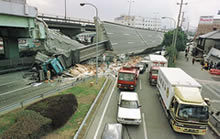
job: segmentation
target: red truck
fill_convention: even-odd
[[[150,64],[149,65],[149,81],[151,85],[155,85],[157,84],[157,80],[159,67],[167,67],[167,61],[165,57],[161,55],[149,55]]]
[[[139,68],[137,67],[123,67],[119,70],[118,75],[117,87],[120,89],[131,90],[135,90],[136,84],[137,84],[137,80],[139,75]]]

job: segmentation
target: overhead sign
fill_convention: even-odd
[[[200,19],[199,24],[212,24],[213,22],[213,16],[201,16]]]

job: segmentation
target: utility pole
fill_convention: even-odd
[[[135,2],[132,0],[127,1],[129,2],[129,6],[128,15],[128,25],[130,25],[130,21],[131,17],[130,18],[131,6],[132,2]]]
[[[65,17],[64,17],[66,21],[66,0],[65,1]]]
[[[182,12],[182,18],[180,27],[184,26],[183,25],[184,19],[185,21],[184,16],[185,12]]]
[[[187,5],[189,3],[183,3],[183,0],[181,0],[181,3],[177,3],[177,5],[180,5],[179,13],[177,23],[177,27],[175,31],[175,35],[174,44],[174,49],[176,49],[176,44],[178,31],[179,27],[180,21],[181,16],[182,8],[183,5]],[[175,61],[175,57],[176,57],[174,54],[174,63]]]

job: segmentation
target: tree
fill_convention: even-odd
[[[186,47],[187,40],[187,36],[182,29],[179,29],[178,32],[177,37],[176,48],[178,52],[180,51],[184,51]],[[162,43],[162,46],[168,47],[172,45],[173,35],[175,32],[175,30],[171,30],[173,31],[170,31],[164,34],[164,39]]]

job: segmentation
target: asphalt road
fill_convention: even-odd
[[[25,100],[30,99],[36,96],[38,96],[46,92],[53,90],[60,87],[61,85],[61,84],[56,82],[50,83],[34,84],[33,85],[31,80],[25,79],[23,77],[25,71],[23,72],[18,72],[7,74],[1,75],[0,78],[0,108],[10,105],[18,103]]]
[[[177,133],[172,130],[165,115],[157,95],[157,91],[156,87],[150,86],[148,80],[148,73],[146,72],[140,75],[138,85],[136,89],[139,95],[140,102],[142,105],[142,121],[141,125],[137,126],[125,126],[124,135],[124,139],[213,139],[217,138],[213,134],[210,129],[205,136],[200,136],[184,134]],[[84,138],[87,139],[95,138],[99,139],[100,138],[106,123],[117,123],[116,119],[117,115],[117,105],[119,93],[118,89],[112,86],[112,90],[110,90],[103,100],[102,103],[95,113],[94,119],[92,123],[90,124],[89,129]]]
[[[154,31],[140,29],[136,29],[124,26],[122,26],[114,24],[106,23],[105,21],[104,25],[113,48],[114,52],[118,54],[123,54],[131,52],[137,52],[142,51],[148,48],[154,47],[160,44],[162,44],[161,43],[163,39],[163,33]]]
[[[169,139],[218,139],[214,134],[210,128],[206,135],[202,136],[183,134],[177,133],[172,130],[169,124],[156,94],[158,89],[149,85],[148,78],[148,73],[146,72],[140,75],[139,80],[138,87],[137,85],[136,91],[138,92],[140,101],[142,105],[142,124],[139,126],[125,126],[124,135],[124,139],[162,139],[160,138]],[[180,53],[176,62],[176,66],[181,68],[187,73],[203,85],[202,96],[210,98],[211,102],[211,106],[212,108],[220,110],[219,104],[220,102],[220,87],[219,80],[220,82],[220,77],[211,75],[206,71],[201,69],[199,62],[192,65],[191,60],[191,56],[187,62],[184,57],[184,53]],[[89,129],[85,136],[86,139],[96,138],[100,138],[106,123],[117,123],[116,116],[117,118],[117,106],[119,91],[116,87],[112,85],[111,89],[104,98],[99,108],[96,112],[94,119],[90,125],[89,124]]]

